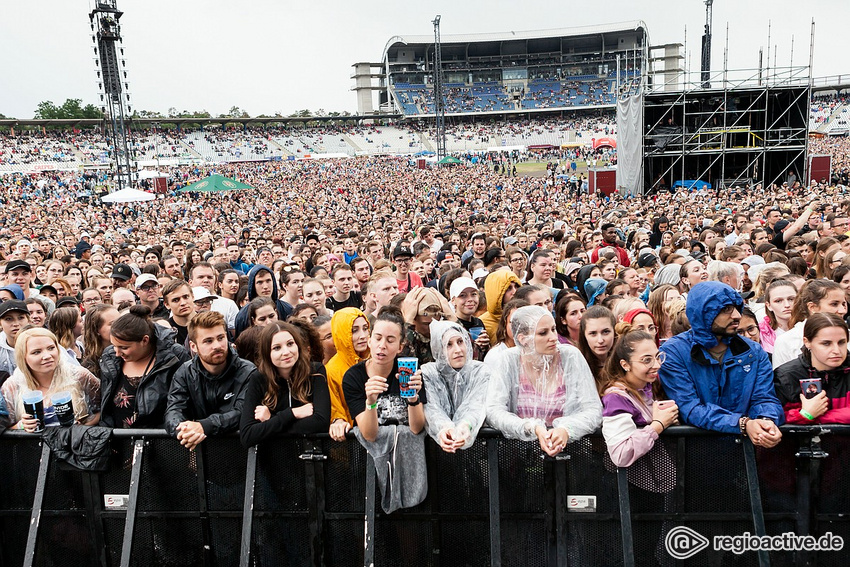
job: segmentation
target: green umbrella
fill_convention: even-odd
[[[447,156],[440,160],[439,160],[438,164],[459,164],[463,163],[461,160],[452,156]]]
[[[221,175],[216,174],[205,178],[181,189],[180,192],[219,192],[243,189],[253,189],[251,186]]]

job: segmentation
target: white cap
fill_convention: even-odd
[[[473,279],[466,277],[459,277],[453,281],[450,287],[450,299],[457,297],[466,289],[471,288],[477,291],[478,288]]]
[[[479,268],[472,274],[474,279],[475,278],[486,277],[490,272],[485,268]]]
[[[138,276],[135,282],[135,286],[137,289],[142,287],[145,284],[151,282],[158,282],[157,278],[153,275],[148,273]]]
[[[196,302],[207,299],[216,299],[219,297],[210,293],[206,288],[202,287],[194,287],[192,289],[194,298],[193,301]]]

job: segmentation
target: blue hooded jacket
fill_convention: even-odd
[[[680,419],[685,423],[705,429],[726,433],[740,433],[738,422],[742,416],[771,418],[778,426],[784,422],[784,412],[774,390],[772,365],[767,355],[758,344],[739,336],[722,339],[728,346],[720,363],[706,351],[718,345],[718,340],[711,331],[712,324],[722,309],[733,304],[740,310],[743,303],[741,296],[727,284],[711,281],[700,283],[693,287],[687,296],[686,313],[692,329],[673,337],[662,345],[661,350],[666,353],[666,359],[659,371],[659,378],[668,397],[677,402]]]
[[[271,298],[275,302],[278,313],[278,318],[282,321],[286,319],[291,313],[291,308],[288,308],[286,303],[278,298],[278,288],[277,279],[271,269],[263,265],[259,264],[252,267],[248,273],[249,280],[247,297],[249,302],[258,296],[256,291],[255,282],[258,273],[262,271],[268,272],[272,277],[273,288]],[[249,305],[245,305],[240,310],[235,319],[235,334],[237,336],[251,325],[249,313]]]

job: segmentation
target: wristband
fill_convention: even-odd
[[[407,405],[410,407],[419,405],[421,402],[418,397],[417,397],[416,401],[410,402],[412,401],[407,401]]]
[[[804,418],[810,421],[812,421],[816,418],[814,416],[805,410],[801,409],[799,412]]]
[[[746,428],[747,424],[750,419],[750,418],[745,416],[740,418],[739,423],[739,427],[742,435],[746,437],[747,435]]]
[[[376,410],[378,406],[377,401],[375,403],[371,404],[366,404],[366,409],[369,410]]]
[[[657,422],[661,425],[662,429],[662,431],[666,429],[664,425],[660,420],[655,419],[650,422],[650,425],[655,422]]]

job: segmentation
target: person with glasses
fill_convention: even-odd
[[[679,409],[675,401],[664,399],[658,383],[659,371],[666,359],[665,352],[659,352],[653,334],[638,330],[626,332],[617,340],[602,371],[599,390],[602,400],[602,430],[609,456],[613,464],[618,467],[629,467],[629,481],[642,489],[654,493],[670,492],[674,485],[675,475],[673,463],[662,444],[656,443],[664,430],[678,421]]]
[[[749,308],[744,306],[741,313],[741,320],[737,332],[739,336],[750,339],[752,341],[761,344],[761,339],[762,339],[759,325],[756,314]]]
[[[524,281],[526,277],[526,272],[525,267],[527,263],[527,256],[521,249],[514,248],[509,250],[507,256],[510,269],[521,281]]]
[[[756,445],[767,448],[777,446],[782,436],[778,426],[784,422],[784,413],[774,391],[771,361],[760,345],[738,335],[743,305],[741,295],[729,286],[720,282],[706,281],[694,285],[687,297],[686,313],[692,329],[668,339],[660,348],[666,356],[666,361],[659,371],[659,377],[667,396],[678,404],[681,420],[685,423],[708,430],[746,436]]]
[[[400,245],[393,250],[392,258],[395,269],[399,292],[404,293],[408,292],[415,288],[423,287],[422,281],[419,275],[411,271],[411,267],[413,256],[412,252],[408,246]]]
[[[151,274],[143,274],[136,280],[135,285],[140,304],[145,305],[152,311],[152,318],[167,318],[170,313],[167,307],[164,306],[162,299],[160,295],[161,285],[155,276]]]

